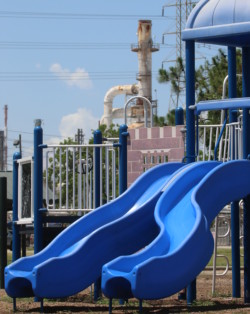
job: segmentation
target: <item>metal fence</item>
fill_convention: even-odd
[[[115,199],[118,193],[118,182],[119,178],[118,163],[118,149],[114,148],[113,141],[104,144],[72,145],[48,145],[45,151],[45,164],[44,179],[46,183],[46,206],[49,212],[60,209],[60,211],[89,211],[96,207],[95,189],[97,189],[95,179],[97,175],[99,178],[99,187],[100,191],[98,205],[101,205],[113,199]],[[100,161],[100,165],[97,169],[97,157]]]
[[[243,159],[243,141],[242,122],[242,118],[240,115],[238,122],[222,125],[199,125],[199,140],[197,161],[213,160],[216,159],[223,162],[230,160]],[[230,206],[226,206],[222,212],[216,217],[213,228],[210,229],[214,236],[214,243],[215,241],[213,260],[213,270],[212,291],[213,295],[215,292],[216,276],[222,276],[227,274],[230,265],[227,256],[217,254],[217,246],[231,246],[231,223]],[[216,270],[216,262],[218,257],[224,259],[226,264],[225,269],[219,273]],[[242,221],[240,227],[240,234],[242,234]],[[216,154],[216,149],[218,153]]]
[[[218,148],[218,160],[225,162],[231,159],[242,159],[242,125],[240,119],[239,122],[231,123],[226,125],[224,132],[222,133]],[[220,124],[221,125],[199,125],[199,153],[197,157],[197,161],[214,160],[214,152],[216,144],[218,141],[220,133],[224,125]]]

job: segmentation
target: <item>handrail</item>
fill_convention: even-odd
[[[145,127],[148,127],[148,120],[147,113],[147,109],[145,105],[145,102],[147,103],[149,107],[150,111],[150,126],[153,127],[153,120],[152,103],[146,97],[140,96],[133,96],[135,97],[131,97],[126,103],[124,107],[125,107],[125,125],[127,125],[127,108],[129,103],[137,98],[142,99],[145,101],[144,103],[143,101],[144,109],[144,113],[145,117],[144,122]]]
[[[225,270],[221,273],[216,273],[216,276],[222,276],[226,275],[229,269],[229,260],[227,256],[223,255],[217,255],[217,259],[218,257],[220,258],[224,258],[226,261],[226,266]]]

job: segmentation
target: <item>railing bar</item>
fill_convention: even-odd
[[[227,161],[226,160],[227,145],[228,144],[227,139],[228,141],[228,126],[226,126],[225,135],[224,143],[223,158],[223,162]],[[223,146],[223,143],[222,144]]]
[[[89,196],[89,149],[87,146],[86,151],[86,172],[85,170],[86,174],[86,206],[84,207],[89,208],[89,204],[88,200]]]
[[[96,208],[95,196],[96,194],[95,179],[96,169],[96,161],[95,163],[96,157],[96,151],[94,148],[93,153],[93,208]]]
[[[83,207],[86,208],[86,175],[83,171],[83,180],[82,193],[83,203]],[[84,168],[84,166],[86,165],[82,164]]]
[[[53,208],[55,208],[55,148],[53,148]]]
[[[203,137],[203,156],[202,160],[204,161],[205,159],[205,155],[206,141],[206,128],[204,128]]]
[[[74,144],[66,145],[62,145],[58,144],[60,145],[47,144],[46,147],[49,148],[58,148],[60,147],[65,148],[69,147],[67,148],[74,148],[72,147],[79,148],[85,148],[89,147],[89,148],[91,147],[96,148],[107,147],[112,148],[113,146],[114,145],[110,143],[108,144],[88,144],[80,145]]]
[[[82,147],[79,147],[79,151],[78,168],[78,207],[79,209],[82,208],[82,170],[81,161],[82,151]]]
[[[209,146],[209,158],[208,156],[209,160],[211,160],[211,156],[212,146],[212,141],[213,129],[214,128],[210,127],[210,131]]]
[[[106,172],[105,177],[106,181],[105,179],[106,185],[106,192],[107,202],[109,202],[109,151],[107,147],[105,150],[105,172]]]
[[[101,163],[100,168],[100,207],[103,203],[102,196],[103,191],[102,184],[103,170],[102,155],[102,148],[101,146],[100,153],[100,165]]]
[[[219,159],[217,160],[222,160],[222,147],[223,141],[224,131],[221,136],[220,142],[219,145]],[[221,133],[221,130],[220,131]]]
[[[68,192],[68,165],[69,167],[68,162],[68,146],[66,149],[66,206],[67,210],[69,207]]]
[[[48,174],[49,176],[48,171],[48,167],[49,161],[48,154],[49,156],[49,151],[47,151],[46,154],[46,204],[48,209],[49,203],[49,195],[48,180]]]
[[[73,186],[73,193],[72,191],[73,196],[72,194],[73,200],[73,209],[75,209],[75,148],[73,148],[73,184],[72,182]]]
[[[115,163],[116,159],[115,157],[116,157],[115,149],[112,149],[112,199],[115,199],[116,195],[116,161]]]
[[[92,202],[93,198],[93,171],[91,171],[90,174],[90,191],[89,195],[90,193],[89,198],[89,208],[93,208],[93,200]],[[93,165],[93,159],[92,161],[92,167]]]
[[[62,149],[60,146],[59,153],[59,207],[62,208]]]

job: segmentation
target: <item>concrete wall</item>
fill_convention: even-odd
[[[130,135],[128,139],[128,186],[142,173],[149,168],[159,163],[168,162],[181,161],[184,156],[184,143],[183,136],[180,130],[183,129],[183,126],[171,127],[170,125],[165,127],[142,128],[136,129],[132,129],[128,131]]]

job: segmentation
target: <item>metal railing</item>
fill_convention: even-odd
[[[48,211],[54,211],[60,209],[60,211],[89,211],[96,207],[95,200],[95,188],[96,190],[95,176],[98,175],[100,179],[99,183],[100,195],[99,203],[100,205],[116,198],[118,191],[118,149],[114,147],[113,143],[105,144],[71,145],[48,145],[45,154],[45,170],[44,174],[46,185],[46,203]],[[97,153],[99,156],[100,166],[97,170],[96,161]]]
[[[231,159],[242,159],[242,126],[241,121],[232,123],[226,125],[225,130],[223,134],[219,143],[218,152],[218,160],[225,162]],[[218,125],[199,125],[199,132],[200,136],[199,141],[199,152],[197,158],[198,161],[213,160],[214,158],[214,152],[215,146],[219,138],[219,135],[223,126],[222,124]]]
[[[212,160],[216,159],[223,162],[230,160],[243,159],[243,143],[242,122],[242,118],[240,115],[238,122],[228,124],[224,125],[223,124],[217,125],[199,125],[199,150],[197,158],[198,161]],[[227,232],[225,234],[221,235],[218,234],[218,219],[220,219],[220,215],[215,218],[215,231],[213,263],[212,293],[214,294],[215,292],[216,276],[223,276],[227,274],[229,267],[229,261],[227,256],[220,254],[219,256],[217,253],[217,239],[221,237],[225,237],[229,235],[230,231],[230,225],[229,221],[227,222],[228,228]],[[226,262],[225,270],[220,273],[216,273],[216,266],[217,258],[223,258]],[[216,149],[218,149],[218,154],[216,157]]]

